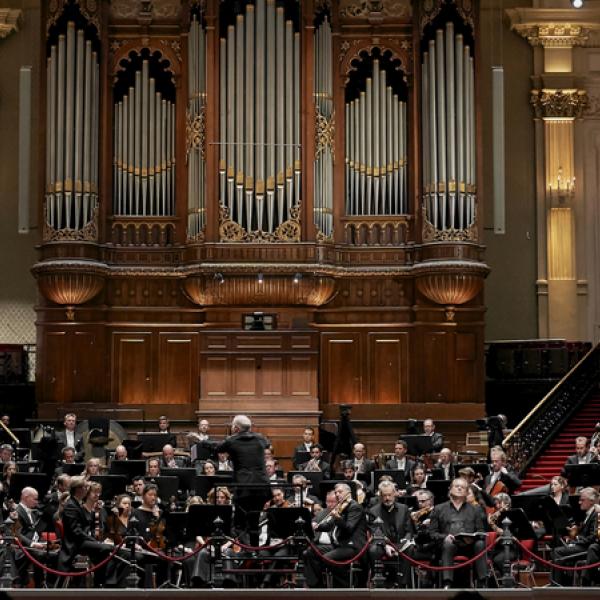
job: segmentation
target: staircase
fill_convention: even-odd
[[[567,457],[575,453],[575,438],[579,436],[590,438],[593,433],[596,423],[600,421],[600,393],[596,390],[577,412],[576,411],[521,477],[523,483],[519,490],[521,492],[547,484],[553,476],[559,475]]]

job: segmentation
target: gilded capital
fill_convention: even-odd
[[[580,118],[588,102],[587,92],[584,90],[563,90],[535,89],[531,91],[530,100],[534,110],[536,118]]]
[[[6,38],[11,33],[19,30],[19,25],[22,14],[22,10],[16,9],[0,8],[0,39]]]
[[[528,41],[532,46],[553,47],[564,47],[585,46],[589,38],[590,29],[577,24],[565,23],[544,23],[542,24],[521,24],[513,26],[513,29]]]

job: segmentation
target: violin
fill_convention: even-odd
[[[166,547],[166,538],[165,534],[166,524],[165,520],[160,518],[160,513],[154,517],[154,518],[149,525],[150,540],[147,545],[156,550],[164,550]]]

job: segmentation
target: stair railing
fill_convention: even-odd
[[[585,401],[589,395],[597,386],[600,376],[600,343],[590,350],[548,393],[524,418],[511,432],[502,443],[510,463],[520,475],[526,470],[550,442],[566,421]]]

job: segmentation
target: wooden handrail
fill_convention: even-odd
[[[566,380],[583,364],[594,351],[600,347],[600,343],[596,346],[591,348],[560,380],[529,412],[518,424],[503,441],[502,445],[506,448],[512,440],[535,414],[538,410],[544,406],[558,389],[565,384]]]

